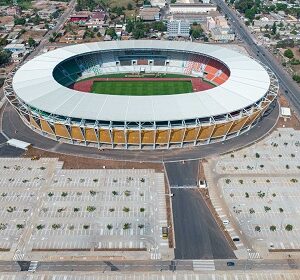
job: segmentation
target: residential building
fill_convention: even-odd
[[[70,16],[70,20],[69,21],[73,23],[86,23],[89,19],[90,18],[90,14],[85,12],[81,12],[83,13],[77,13]]]
[[[144,21],[159,21],[160,19],[160,8],[158,7],[146,7],[142,9],[141,9],[139,14],[140,18]]]
[[[48,19],[57,11],[55,7],[50,7],[46,9],[43,9],[37,12],[40,17],[40,18],[44,19]]]
[[[175,20],[176,21],[172,20],[173,21],[168,21],[167,27],[167,31],[168,37],[189,37],[190,35],[190,25],[187,21]]]
[[[13,52],[11,58],[12,56],[12,60],[14,63],[18,63],[22,62],[25,57],[28,53],[28,51],[15,51],[17,52]]]
[[[101,25],[105,22],[106,16],[105,12],[103,11],[97,11],[93,12],[90,19],[90,23],[98,25],[102,24]]]
[[[85,32],[85,30],[79,30],[73,33],[67,32],[64,36],[60,38],[59,42],[62,43],[82,43],[84,38]]]
[[[3,48],[6,50],[8,50],[14,53],[14,52],[25,51],[26,49],[24,44],[18,44],[12,43],[7,45]]]
[[[10,6],[12,7],[8,7],[6,10],[6,14],[9,16],[16,16],[21,14],[21,8],[18,6]]]

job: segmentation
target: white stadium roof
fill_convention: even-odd
[[[137,121],[164,121],[193,119],[219,115],[236,111],[249,106],[261,99],[268,91],[270,84],[269,75],[262,65],[250,58],[234,51],[214,45],[169,41],[124,41],[102,42],[75,45],[57,49],[41,55],[24,64],[16,73],[13,79],[13,89],[19,98],[31,106],[46,112],[64,116],[83,119],[132,122]],[[182,94],[170,95],[142,96],[121,96],[80,92],[60,85],[53,77],[52,73],[55,66],[64,60],[76,55],[91,52],[105,50],[132,49],[132,48],[147,49],[176,50],[201,53],[214,57],[225,63],[230,70],[230,77],[226,82],[219,86],[205,91]]]

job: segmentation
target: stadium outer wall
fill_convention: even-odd
[[[87,125],[85,120],[72,120],[66,117],[60,116],[47,115],[31,108],[21,100],[18,97],[14,92],[12,85],[13,77],[17,69],[11,72],[5,81],[4,88],[5,95],[10,103],[18,113],[24,123],[34,131],[44,136],[60,142],[95,147],[100,149],[104,148],[123,149],[133,148],[140,149],[144,148],[157,149],[181,148],[187,146],[193,146],[204,145],[217,142],[221,142],[239,135],[251,129],[264,115],[267,110],[273,108],[271,106],[276,99],[279,88],[278,81],[275,75],[267,66],[263,65],[270,77],[270,86],[268,91],[264,97],[250,107],[242,109],[234,114],[226,114],[217,117],[211,116],[207,120],[196,119],[188,122],[184,120],[175,124],[171,121],[160,124],[154,122],[145,126],[141,122],[133,124],[128,124],[124,122],[122,125],[111,122],[101,125],[96,121],[91,125]]]

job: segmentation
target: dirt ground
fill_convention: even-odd
[[[23,34],[22,34],[20,38],[26,41],[31,37],[32,38],[35,40],[39,40],[42,39],[42,38],[46,32],[47,31],[38,31],[30,30],[28,31],[27,31]]]
[[[12,16],[1,16],[0,19],[0,23],[2,24],[6,24],[10,23],[14,21],[14,17]]]
[[[300,121],[299,119],[293,111],[290,119],[283,120],[285,119],[281,117],[280,117],[276,126],[276,128],[280,128],[284,127],[289,128],[293,128],[296,130],[300,130]],[[284,107],[290,107],[290,103],[289,102],[281,93],[278,98],[280,105]]]
[[[107,169],[153,169],[157,172],[164,172],[163,164],[157,163],[147,163],[118,161],[97,159],[77,156],[75,155],[69,155],[46,151],[35,148],[31,148],[23,154],[23,157],[30,157],[30,158],[34,156],[50,158],[57,158],[64,163],[63,169],[102,169],[103,167]]]

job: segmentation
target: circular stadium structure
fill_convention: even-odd
[[[278,82],[274,74],[266,66],[243,54],[215,45],[168,41],[145,41],[139,40],[89,43],[64,47],[43,54],[34,58],[11,73],[5,82],[4,90],[9,101],[18,112],[23,121],[36,132],[59,141],[101,148],[167,148],[206,144],[225,140],[237,136],[253,127],[270,107],[278,93]]]

